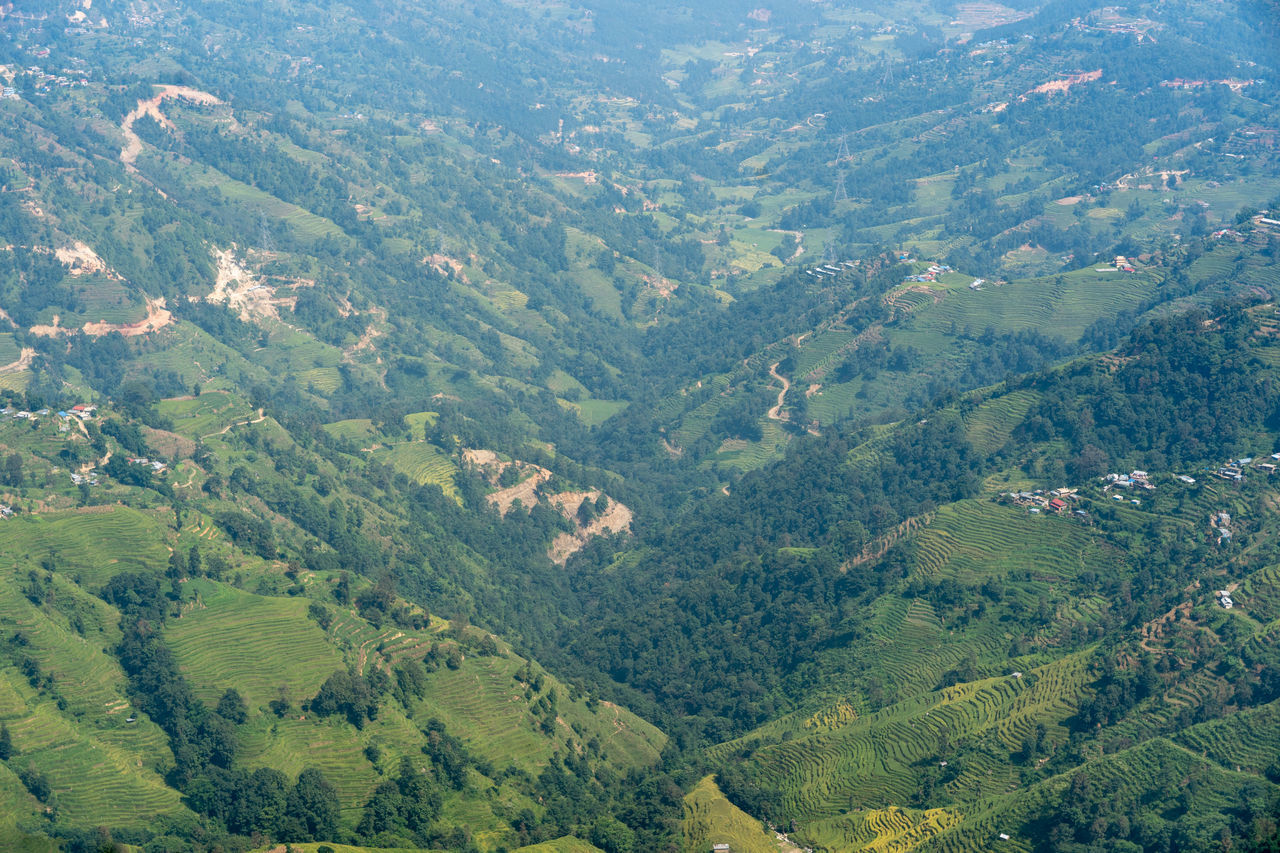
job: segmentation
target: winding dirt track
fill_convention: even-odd
[[[790,388],[791,383],[783,376],[779,374],[776,369],[781,362],[776,362],[769,367],[769,374],[782,384],[782,389],[779,393],[777,399],[777,404],[768,411],[767,416],[770,419],[776,421],[783,421],[782,410],[785,397]]]

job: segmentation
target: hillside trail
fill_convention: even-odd
[[[239,426],[256,424],[262,422],[266,418],[263,407],[257,409],[256,416],[250,419],[231,423],[225,426],[219,431],[202,436],[202,438],[206,438],[224,435],[233,428]]]
[[[112,451],[108,450],[105,455],[95,463],[91,462],[84,464],[78,469],[78,473],[86,474],[94,469],[96,464],[97,467],[104,468],[112,457]]]
[[[784,418],[781,413],[784,402],[785,396],[789,390],[791,384],[788,379],[778,373],[776,369],[780,364],[780,362],[776,362],[770,366],[769,371],[770,376],[779,381],[782,385],[782,389],[779,393],[777,399],[777,404],[768,411],[767,416],[770,419],[776,421],[783,421]]]
[[[136,160],[143,150],[143,141],[133,129],[134,123],[147,114],[160,125],[169,130],[173,130],[174,126],[160,110],[160,104],[166,98],[176,98],[202,105],[218,105],[222,103],[217,97],[185,86],[167,85],[150,99],[140,100],[135,108],[124,117],[120,129],[127,142],[120,152],[120,160],[129,172],[136,172]]]

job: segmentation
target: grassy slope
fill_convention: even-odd
[[[713,775],[702,779],[684,799],[684,817],[682,825],[682,842],[684,851],[709,851],[713,844],[728,843],[734,853],[777,853],[795,848],[781,844],[760,822],[732,804],[719,789]]]

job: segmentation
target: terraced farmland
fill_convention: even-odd
[[[878,853],[907,853],[916,849],[927,840],[959,823],[963,816],[956,810],[939,808],[925,811],[895,807],[854,812],[844,816],[816,821],[806,825],[806,838],[811,839],[824,850],[869,850]]]
[[[168,535],[165,526],[150,515],[125,506],[107,506],[70,511],[25,515],[4,522],[4,535],[0,540],[0,560],[17,568],[38,565],[44,558],[52,558],[54,564],[84,585],[91,587],[101,586],[115,574],[126,571],[161,571],[167,564],[169,552],[164,543]]]
[[[549,759],[557,743],[572,739],[582,743],[594,737],[600,741],[611,764],[620,767],[647,765],[656,760],[665,738],[657,729],[623,709],[605,701],[592,711],[582,702],[568,702],[565,687],[550,679],[546,690],[555,689],[560,696],[559,715],[564,720],[550,740],[540,732],[530,710],[532,700],[525,698],[525,686],[514,678],[523,661],[517,658],[468,656],[459,670],[442,669],[429,675],[429,691],[418,707],[418,716],[441,718],[450,732],[464,741],[471,750],[493,762],[500,769],[510,765],[536,773]]]
[[[450,457],[434,445],[424,441],[414,441],[394,445],[374,452],[373,457],[389,464],[399,473],[404,473],[410,480],[421,485],[431,483],[439,486],[445,494],[459,500],[454,477],[458,471],[456,465]]]
[[[50,700],[37,698],[15,671],[6,670],[0,681],[0,711],[24,760],[49,777],[60,812],[69,820],[116,826],[144,826],[157,815],[185,812],[177,792],[167,786],[152,764],[166,754],[167,746],[163,735],[147,722],[128,729],[138,737],[132,742],[104,738],[90,725],[73,722],[59,712]]]
[[[280,598],[252,595],[212,581],[193,581],[200,600],[196,607],[168,624],[164,634],[191,686],[202,699],[213,703],[231,685],[241,692],[251,711],[278,697],[282,688],[295,698],[312,697],[326,678],[344,666],[344,661],[315,623],[307,618],[307,600],[295,598]]]
[[[106,654],[106,648],[118,637],[115,626],[117,617],[111,608],[71,584],[54,580],[52,588],[64,607],[73,600],[77,612],[91,614],[86,619],[84,636],[73,629],[63,612],[51,607],[37,607],[19,591],[23,579],[4,572],[0,586],[0,620],[11,631],[21,631],[25,639],[24,653],[40,663],[42,671],[50,675],[59,686],[59,693],[70,710],[98,721],[113,708],[126,707],[123,673],[113,658]]]
[[[217,434],[233,424],[253,417],[253,411],[247,402],[232,394],[216,392],[206,392],[197,397],[178,398],[161,401],[158,407],[162,414],[172,420],[174,431],[193,439],[197,439]]]
[[[1237,713],[1224,718],[1203,723],[1179,733],[1172,738],[1176,743],[1229,769],[1261,775],[1280,757],[1280,699],[1269,704]]]
[[[1038,575],[1073,579],[1083,567],[1081,562],[1091,553],[1089,532],[1085,527],[1065,518],[1029,516],[1017,508],[998,505],[988,501],[965,500],[940,508],[932,523],[914,540],[917,571],[929,576],[947,576],[971,582],[993,577],[999,578],[1012,571],[1034,567]]]
[[[952,325],[981,329],[991,326],[1009,330],[1033,329],[1048,330],[1067,341],[1076,340],[1088,325],[1100,317],[1113,315],[1138,304],[1153,295],[1158,279],[1149,273],[1124,274],[1109,271],[1100,273],[1090,268],[1048,278],[1020,280],[997,287],[987,287],[977,291],[953,290],[939,304],[919,313],[919,323],[942,331]]]
[[[603,853],[598,848],[585,841],[572,836],[565,836],[555,840],[525,847],[517,848],[516,853]]]
[[[728,843],[734,853],[777,853],[784,850],[795,850],[792,845],[782,845],[760,822],[732,804],[719,789],[714,776],[705,776],[684,799],[684,815],[682,825],[683,849],[687,851],[710,851],[714,843]]]
[[[793,375],[801,379],[818,369],[829,367],[834,357],[846,346],[856,338],[855,333],[847,329],[833,328],[824,331],[815,338],[806,341],[796,354]]]
[[[357,442],[362,442],[371,438],[375,431],[371,419],[364,418],[360,419],[351,419],[325,424],[322,429],[335,438],[345,439]]]
[[[788,812],[818,817],[839,815],[851,810],[882,808],[909,801],[918,784],[921,763],[953,757],[944,743],[981,742],[1006,755],[1037,722],[1053,725],[1070,714],[1088,679],[1084,657],[1071,656],[1018,677],[1007,676],[962,684],[910,699],[868,716],[855,718],[841,725],[758,749],[749,761],[753,771],[774,780]],[[970,767],[948,786],[954,797],[984,796],[1006,783],[990,773],[1003,764],[984,767],[966,752]]]
[[[1001,394],[978,405],[975,409],[964,416],[965,434],[976,452],[983,454],[993,453],[1008,441],[1014,429],[1040,397],[1037,393],[1027,388]]]

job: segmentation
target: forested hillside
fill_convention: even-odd
[[[40,0],[0,8],[0,848],[39,851],[458,850],[497,851],[822,850],[1263,850],[1274,844],[1280,786],[1277,529],[1280,98],[1274,4],[1249,0],[1101,5],[1078,0],[1000,4],[583,0],[338,3]]]

